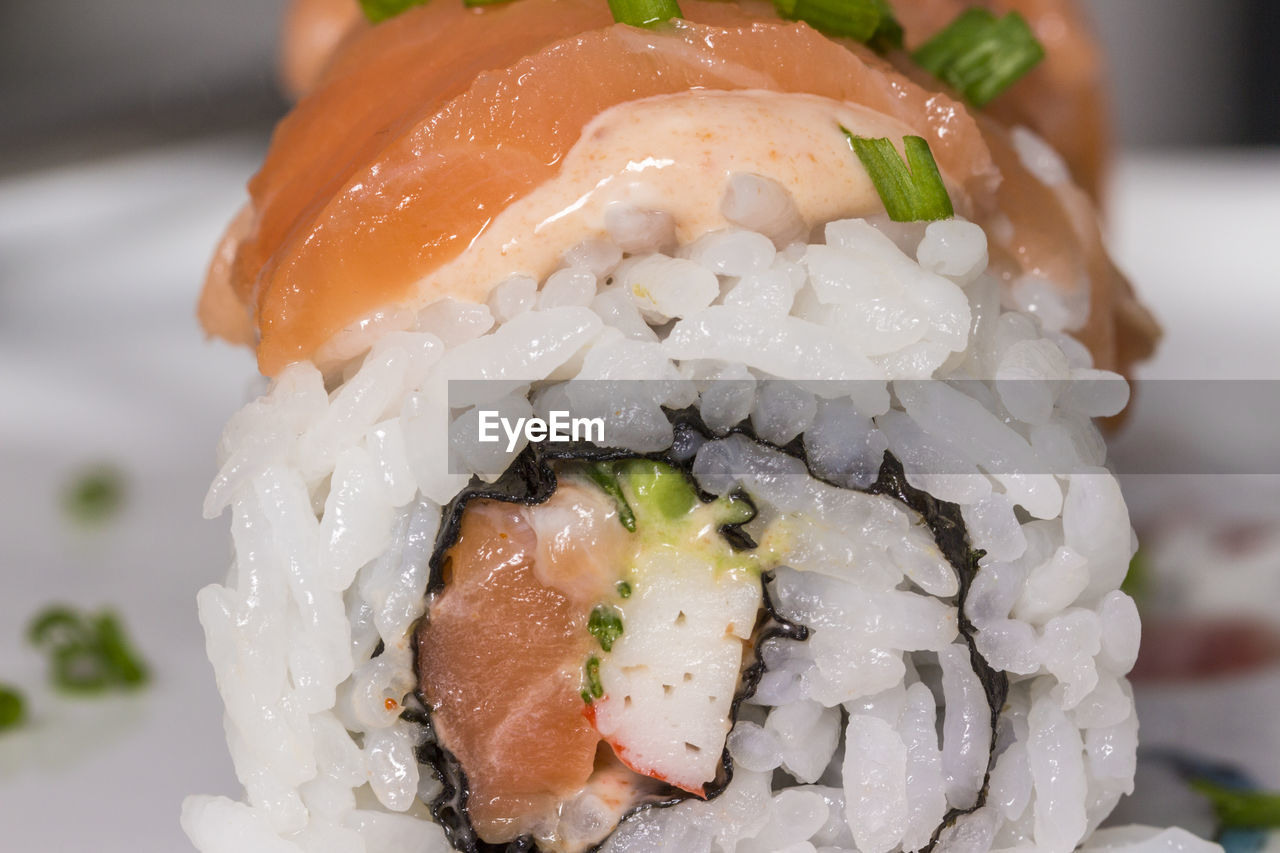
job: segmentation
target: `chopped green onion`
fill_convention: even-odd
[[[4,685],[0,685],[0,732],[20,726],[24,721],[26,716],[25,701],[21,693],[14,688]]]
[[[634,513],[627,500],[619,484],[616,472],[612,463],[592,463],[586,467],[587,476],[598,486],[615,501],[620,523],[630,532],[636,532],[636,521]]]
[[[428,0],[359,0],[360,6],[366,18],[372,23],[377,23],[395,16],[415,6],[424,5]],[[475,5],[470,2],[466,5]]]
[[[51,661],[51,679],[58,688],[72,692],[91,693],[113,688],[129,689],[147,683],[148,669],[130,645],[121,623],[113,613],[106,611],[93,615],[81,614],[67,607],[54,606],[38,614],[29,627],[27,634],[31,643],[49,653]]]
[[[616,608],[601,605],[594,608],[589,618],[588,630],[597,641],[605,652],[610,652],[614,644],[623,633],[623,624],[621,615]]]
[[[84,473],[72,484],[65,495],[64,506],[69,516],[75,521],[87,524],[103,523],[118,513],[124,502],[125,490],[123,475],[116,469],[109,466],[100,466]]]
[[[870,45],[881,52],[902,46],[903,29],[894,16],[886,0],[774,0],[774,4],[780,16],[788,20],[803,21],[826,35],[849,38]]]
[[[775,9],[783,19],[807,23],[826,35],[849,38],[869,46],[882,53],[903,47],[903,28],[895,16],[887,0],[774,0]]]
[[[682,18],[682,12],[676,0],[609,0],[609,6],[615,20],[619,23],[642,27],[652,27],[675,18]]]
[[[1190,780],[1191,787],[1208,797],[1222,826],[1228,829],[1242,828],[1261,829],[1280,828],[1280,793],[1270,793],[1235,789],[1223,786],[1210,780],[1201,778]]]
[[[893,14],[887,0],[876,0],[877,5],[882,8],[882,15],[880,23],[870,39],[866,42],[869,47],[882,54],[894,49],[901,50],[904,46],[904,29]]]
[[[585,686],[582,692],[584,700],[590,703],[592,698],[602,698],[604,694],[602,683],[599,675],[600,659],[592,655],[587,661],[585,667]]]
[[[618,593],[621,598],[626,599],[630,597],[633,591],[630,583],[626,581],[619,581],[616,588]]]
[[[1022,16],[1013,11],[1000,18],[985,9],[973,8],[962,13],[948,26],[915,51],[912,57],[919,65],[960,92],[969,102],[979,107],[984,106],[1006,90],[1041,61],[1046,56],[1043,48]]]
[[[147,668],[131,647],[123,628],[116,616],[108,611],[96,617],[96,628],[101,652],[120,684],[127,686],[136,686],[145,683],[148,677]]]
[[[950,24],[912,52],[912,59],[924,69],[937,76],[972,44],[980,40],[989,26],[997,20],[994,14],[983,8],[969,8],[956,17]]]
[[[52,606],[39,613],[32,621],[28,628],[27,635],[29,642],[38,647],[45,646],[61,646],[79,643],[85,643],[89,641],[83,618],[70,608],[62,606]]]
[[[930,221],[950,218],[954,213],[953,206],[927,142],[919,136],[905,136],[902,143],[907,156],[905,164],[889,139],[857,137],[842,127],[847,139],[871,178],[890,218],[898,222]]]

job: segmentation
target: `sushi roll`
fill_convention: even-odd
[[[1151,350],[1158,331],[1104,251],[1089,202],[1047,144],[910,80],[867,46],[739,5],[683,0],[680,18],[649,28],[622,23],[596,0],[527,0],[475,10],[435,0],[349,37],[316,89],[280,124],[247,206],[218,250],[200,308],[209,332],[254,346],[270,387],[227,424],[204,513],[230,513],[235,557],[226,581],[202,589],[198,602],[243,799],[197,795],[185,800],[182,824],[199,851],[649,851],[830,851],[1213,849],[1171,829],[1093,833],[1133,783],[1137,726],[1127,675],[1140,633],[1134,604],[1119,588],[1133,550],[1133,534],[1094,419],[1116,414],[1128,399],[1122,373]]]

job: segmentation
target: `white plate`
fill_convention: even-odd
[[[16,683],[29,695],[31,725],[0,737],[0,847],[7,851],[151,851],[191,849],[177,823],[180,801],[189,791],[234,792],[237,787],[223,740],[220,703],[206,659],[194,602],[197,589],[224,574],[229,561],[224,524],[204,522],[199,512],[222,422],[244,399],[254,368],[249,354],[205,342],[194,319],[194,301],[213,242],[243,198],[243,183],[262,151],[258,140],[230,139],[32,176],[0,185],[0,505],[0,682]],[[44,689],[45,663],[21,636],[33,613],[52,602],[118,610],[153,672],[153,684],[135,695],[71,701]],[[127,476],[128,497],[119,519],[95,533],[75,527],[62,511],[62,491],[82,470],[102,460],[120,467]]]

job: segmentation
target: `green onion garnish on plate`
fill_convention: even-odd
[[[25,701],[21,693],[16,689],[6,685],[0,684],[0,732],[19,727],[24,722],[26,714]]]
[[[907,159],[905,163],[889,139],[858,137],[841,127],[851,146],[871,178],[890,218],[899,222],[928,221],[946,219],[955,215],[952,203],[928,144],[922,137],[908,135],[902,140]]]
[[[676,0],[609,0],[609,6],[615,20],[620,23],[641,27],[652,27],[682,16],[682,12]]]
[[[827,35],[849,38],[871,46],[880,51],[902,46],[902,30],[886,0],[775,0],[775,7],[782,18],[806,23]]]
[[[1007,89],[1039,63],[1045,56],[1044,49],[1022,16],[1013,11],[999,18],[984,9],[974,8],[966,11],[912,54],[916,63],[957,90],[974,106],[984,106]]]
[[[428,0],[359,0],[359,4],[366,18],[372,23],[378,23],[395,16],[415,6],[424,5]],[[470,3],[466,5],[474,5]]]
[[[28,641],[49,655],[51,664],[51,679],[56,687],[70,692],[93,693],[115,688],[128,689],[144,685],[148,679],[148,672],[145,664],[130,644],[121,623],[114,613],[106,610],[90,616],[64,606],[53,606],[39,613],[32,621],[27,632]]]
[[[1280,829],[1280,794],[1230,788],[1206,779],[1191,779],[1190,784],[1193,789],[1208,797],[1223,828],[1230,829]]]
[[[64,496],[64,507],[71,520],[84,524],[98,524],[108,520],[118,513],[124,504],[125,492],[125,478],[119,470],[111,466],[103,465],[84,472],[70,485]]]

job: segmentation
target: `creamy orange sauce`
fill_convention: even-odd
[[[415,310],[442,296],[482,303],[492,288],[510,274],[523,273],[540,280],[557,268],[565,251],[583,239],[606,236],[605,215],[611,205],[622,204],[671,213],[682,243],[729,224],[720,213],[721,198],[734,173],[762,174],[789,188],[802,218],[811,225],[842,217],[863,216],[884,210],[877,192],[840,128],[858,135],[898,140],[914,131],[904,123],[865,107],[811,95],[750,91],[696,91],[657,96],[612,107],[592,120],[564,159],[558,174],[502,211],[469,245],[467,251],[419,281],[405,311],[380,311],[349,326],[317,353],[318,363],[337,362],[361,350],[371,335],[412,324]],[[962,189],[952,184],[953,199],[961,212],[968,206]]]
[[[610,204],[621,203],[672,214],[682,243],[728,224],[719,211],[722,196],[732,174],[743,172],[769,177],[789,188],[801,215],[809,224],[884,210],[877,191],[840,130],[841,125],[857,135],[898,139],[913,132],[906,124],[867,108],[817,96],[748,90],[731,92],[698,91],[659,96],[614,106],[592,121],[566,157],[558,175],[504,210],[462,256],[425,278],[419,285],[420,296],[443,292],[463,294],[468,281],[474,289],[468,297],[480,301],[503,276],[517,270],[541,279],[558,265],[560,253],[581,238],[605,234],[604,217]]]

